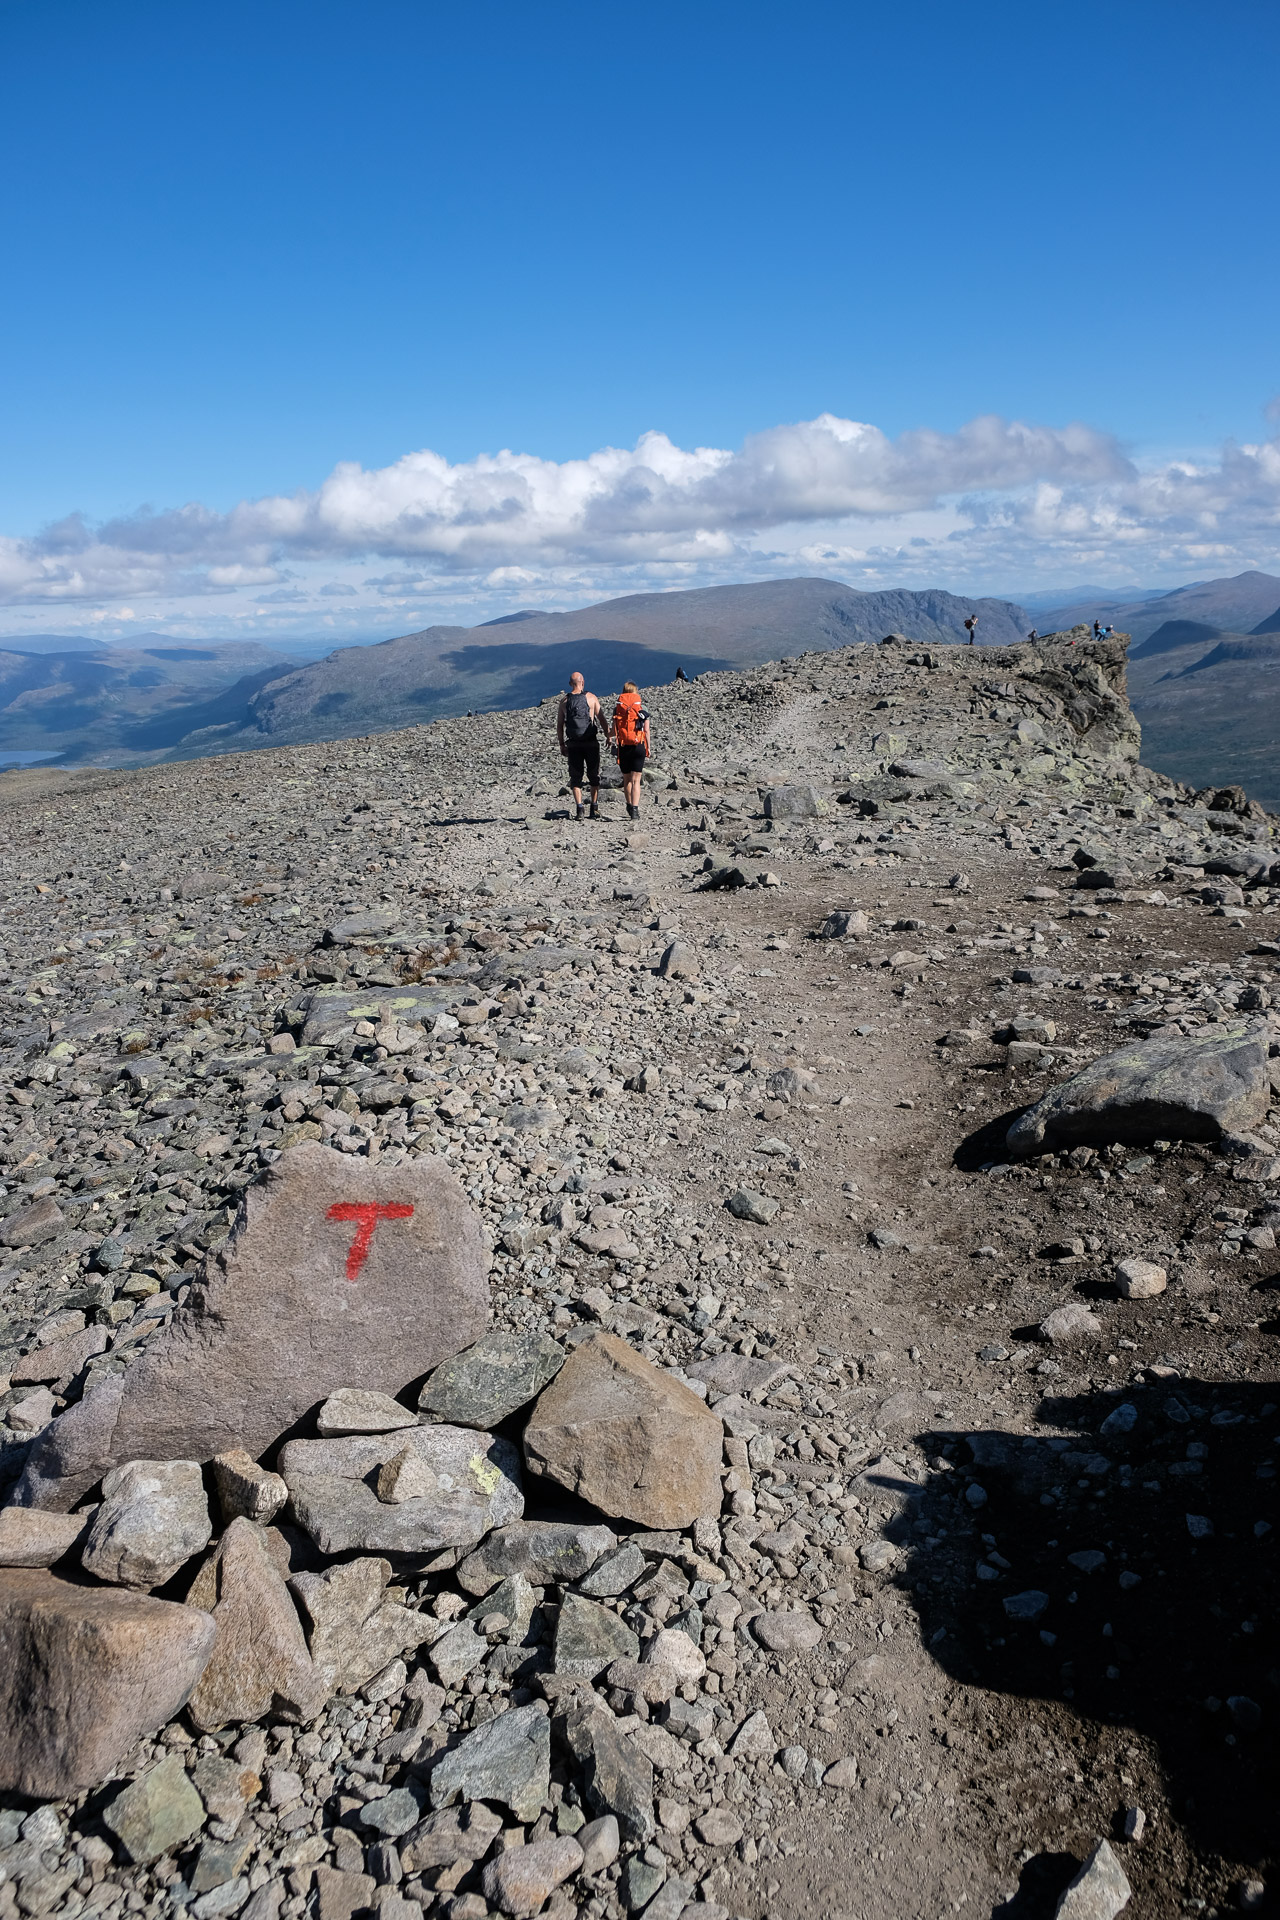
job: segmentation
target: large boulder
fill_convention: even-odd
[[[180,1713],[208,1662],[218,1629],[208,1613],[120,1589],[74,1585],[40,1569],[0,1571],[0,1791],[57,1800],[97,1784],[118,1768],[141,1738],[151,1734]]]
[[[1270,1097],[1268,1070],[1269,1032],[1266,1021],[1246,1016],[1185,1035],[1157,1035],[1099,1059],[1051,1091],[1012,1124],[1005,1144],[1012,1153],[1025,1154],[1105,1143],[1146,1144],[1158,1138],[1214,1141],[1224,1132],[1243,1133],[1264,1119]]]
[[[571,1490],[604,1512],[652,1529],[684,1528],[698,1518],[719,1515],[722,1497],[723,1424],[689,1388],[655,1367],[617,1336],[599,1332],[583,1339],[538,1401],[523,1436],[527,1469]]]
[[[331,1691],[309,1656],[304,1630],[284,1579],[288,1553],[279,1535],[272,1536],[246,1518],[234,1518],[199,1572],[187,1596],[187,1604],[211,1614],[219,1630],[213,1652],[187,1706],[192,1722],[203,1731],[215,1731],[230,1724],[255,1721],[268,1715],[293,1722],[309,1722],[323,1708]]]
[[[478,1224],[457,1180],[443,1162],[425,1155],[391,1170],[309,1142],[283,1153],[260,1186],[248,1190],[234,1236],[207,1259],[200,1283],[129,1369],[96,1387],[38,1436],[14,1497],[17,1504],[67,1511],[117,1463],[136,1458],[180,1458],[201,1462],[235,1447],[259,1458],[339,1383],[394,1394],[476,1339],[484,1327],[488,1305],[486,1265]]]
[[[519,1454],[511,1441],[465,1428],[440,1425],[409,1428],[396,1432],[288,1442],[279,1461],[297,1519],[327,1556],[354,1550],[427,1554],[449,1546],[471,1546],[492,1530],[523,1515]]]

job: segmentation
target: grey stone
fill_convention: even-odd
[[[699,1837],[705,1844],[718,1847],[733,1845],[742,1837],[743,1828],[741,1819],[732,1808],[721,1805],[712,1807],[700,1815],[695,1822],[695,1829]],[[793,1772],[788,1764],[788,1756],[794,1753],[804,1754],[804,1749],[784,1749],[781,1759],[784,1773],[790,1778],[799,1778],[807,1761],[807,1753],[798,1770]]]
[[[0,1245],[11,1248],[36,1246],[56,1236],[66,1225],[66,1218],[53,1198],[45,1196],[10,1214],[0,1224]]]
[[[504,1635],[513,1645],[521,1642],[529,1627],[536,1600],[533,1587],[523,1575],[517,1574],[507,1577],[472,1607],[465,1618],[480,1621],[495,1615],[503,1616],[509,1623]]]
[[[202,1462],[235,1447],[258,1458],[329,1393],[335,1380],[388,1393],[399,1391],[480,1334],[488,1308],[487,1265],[477,1221],[453,1173],[440,1161],[421,1155],[392,1168],[308,1142],[281,1154],[259,1186],[248,1190],[234,1236],[207,1258],[201,1280],[128,1370],[95,1387],[38,1438],[15,1495],[17,1504],[67,1510],[114,1465],[128,1459],[175,1457]],[[362,1222],[333,1212],[351,1207],[412,1207],[409,1215]]]
[[[556,1673],[593,1679],[617,1659],[637,1659],[640,1644],[637,1636],[615,1612],[573,1592],[564,1597],[557,1624],[554,1647],[554,1666]]]
[[[773,788],[763,796],[765,817],[774,820],[815,818],[826,810],[815,789],[809,785],[797,784]]]
[[[694,949],[686,942],[674,940],[666,948],[659,963],[659,972],[662,977],[677,980],[696,980],[700,978],[700,966]]]
[[[614,1815],[606,1814],[584,1824],[576,1835],[583,1852],[582,1871],[584,1875],[596,1875],[603,1872],[617,1859],[620,1848],[620,1835],[618,1821]]]
[[[1154,1297],[1165,1291],[1167,1284],[1167,1273],[1165,1269],[1153,1262],[1136,1257],[1131,1257],[1117,1262],[1115,1269],[1117,1288],[1123,1299],[1145,1299]]]
[[[422,1817],[422,1800],[409,1786],[393,1788],[391,1792],[374,1801],[368,1802],[360,1809],[359,1818],[362,1825],[387,1839],[398,1839],[415,1827]]]
[[[807,1611],[799,1609],[791,1611],[772,1611],[759,1613],[751,1620],[751,1630],[758,1641],[769,1650],[780,1653],[789,1653],[811,1649],[822,1640],[822,1628]]]
[[[1034,1589],[1007,1596],[1003,1599],[1003,1609],[1009,1619],[1019,1621],[1034,1621],[1042,1615],[1049,1605],[1049,1595],[1043,1591]]]
[[[536,1819],[548,1794],[550,1766],[550,1721],[541,1703],[509,1710],[467,1735],[457,1747],[437,1761],[430,1778],[430,1799],[434,1810],[458,1801],[489,1800],[508,1807],[516,1820],[526,1824]]]
[[[509,1575],[521,1574],[533,1585],[572,1584],[593,1568],[602,1556],[617,1548],[617,1536],[606,1526],[586,1526],[570,1523],[521,1521],[494,1531],[458,1567],[456,1577],[465,1592],[484,1596]]]
[[[317,1433],[323,1437],[364,1434],[382,1434],[417,1425],[416,1416],[392,1396],[369,1389],[341,1388],[330,1394],[319,1410],[316,1423]]]
[[[261,1791],[262,1782],[257,1772],[239,1760],[211,1754],[200,1756],[191,1772],[191,1778],[210,1818],[235,1824],[240,1820],[247,1806]]]
[[[729,1744],[729,1752],[736,1761],[759,1761],[771,1755],[777,1746],[777,1741],[773,1740],[773,1729],[764,1714],[757,1711],[747,1716]]]
[[[815,1081],[807,1070],[786,1066],[768,1074],[766,1081],[766,1094],[769,1099],[789,1105],[814,1091]]]
[[[180,1712],[207,1663],[216,1635],[215,1623],[203,1612],[125,1590],[69,1584],[42,1570],[12,1569],[0,1574],[0,1791],[57,1800],[96,1784],[116,1770],[137,1743]]]
[[[72,1515],[62,1515],[9,1506],[0,1510],[0,1567],[48,1567],[84,1543],[96,1512],[95,1508]]]
[[[105,1581],[147,1589],[162,1585],[209,1542],[212,1530],[200,1466],[183,1460],[133,1460],[110,1471],[103,1480],[101,1500],[81,1556],[84,1569]]]
[[[489,1532],[518,1518],[524,1512],[519,1454],[510,1441],[466,1428],[433,1424],[386,1434],[351,1435],[340,1439],[290,1441],[281,1451],[280,1466],[297,1520],[326,1555],[355,1550],[420,1553],[473,1544]]]
[[[202,1845],[189,1882],[192,1894],[206,1894],[218,1888],[228,1887],[237,1879],[254,1844],[254,1839],[252,1833],[240,1838],[229,1840],[206,1839]],[[238,1904],[242,1904],[248,1893],[247,1880],[239,1894]]]
[[[103,1808],[101,1817],[120,1842],[132,1863],[140,1865],[149,1863],[178,1848],[203,1826],[205,1814],[201,1799],[188,1778],[181,1756],[171,1755],[120,1792]]]
[[[526,1845],[507,1849],[486,1866],[482,1880],[484,1894],[491,1904],[518,1920],[538,1913],[557,1886],[577,1872],[582,1865],[583,1851],[577,1839],[566,1834],[533,1841]]]
[[[666,1880],[644,1909],[644,1920],[680,1920],[689,1903],[693,1901],[694,1890],[693,1883],[673,1874]],[[693,1913],[697,1917],[699,1906],[706,1906],[705,1902],[694,1904]],[[713,1920],[709,1909],[706,1914],[706,1920]]]
[[[641,1843],[650,1839],[654,1831],[652,1763],[619,1729],[614,1717],[598,1705],[582,1703],[571,1708],[564,1717],[565,1740],[582,1768],[587,1802],[597,1814],[614,1813],[624,1837]]]
[[[544,1333],[523,1334],[493,1330],[460,1354],[439,1366],[423,1388],[419,1401],[420,1408],[458,1426],[492,1429],[532,1400],[555,1378],[566,1357],[565,1349]]]
[[[310,1657],[303,1629],[283,1575],[284,1541],[269,1536],[251,1522],[239,1516],[231,1522],[189,1589],[186,1603],[212,1614],[218,1630],[215,1647],[188,1705],[191,1718],[196,1727],[207,1731],[273,1716],[292,1722],[309,1722],[324,1706],[331,1688]]]
[[[618,1884],[618,1891],[624,1906],[632,1913],[647,1907],[662,1886],[666,1876],[666,1867],[652,1862],[640,1855],[633,1855],[624,1865]]]
[[[1099,1841],[1059,1900],[1055,1909],[1055,1920],[1114,1920],[1131,1898],[1132,1890],[1125,1874],[1107,1840],[1103,1838]]]
[[[609,1556],[576,1583],[580,1592],[596,1598],[615,1597],[625,1591],[644,1575],[647,1564],[644,1554],[635,1546],[628,1544]]]
[[[310,1620],[309,1646],[312,1660],[329,1690],[356,1691],[398,1655],[432,1637],[439,1623],[406,1607],[386,1593],[391,1570],[386,1560],[362,1558],[329,1568],[323,1573],[295,1574],[290,1584]]]
[[[828,913],[819,930],[819,937],[825,939],[861,938],[865,936],[870,928],[866,912],[858,910],[845,911],[838,910]]]
[[[1109,1142],[1137,1145],[1159,1139],[1215,1140],[1224,1132],[1246,1132],[1264,1119],[1270,1097],[1268,1070],[1269,1030],[1265,1019],[1239,1018],[1229,1024],[1191,1032],[1156,1035],[1097,1060],[1048,1094],[1012,1125],[1005,1140],[1009,1151],[1022,1154]]]
[[[776,1198],[739,1188],[725,1202],[727,1209],[738,1219],[761,1225],[768,1225],[780,1210],[781,1203]]]
[[[432,1643],[428,1657],[438,1680],[447,1689],[453,1689],[484,1660],[489,1650],[487,1639],[477,1633],[469,1623],[454,1626]]]
[[[1102,1324],[1091,1311],[1080,1302],[1071,1302],[1051,1311],[1040,1324],[1039,1333],[1053,1344],[1063,1345],[1075,1343],[1082,1339],[1097,1339],[1103,1332]]]
[[[411,1874],[478,1860],[487,1852],[496,1834],[502,1830],[502,1817],[479,1800],[466,1805],[449,1807],[428,1816],[399,1847],[403,1871]]]
[[[108,1344],[108,1332],[104,1326],[89,1326],[37,1349],[18,1362],[12,1369],[11,1380],[14,1385],[30,1383],[49,1383],[73,1377],[93,1358],[105,1352]]]

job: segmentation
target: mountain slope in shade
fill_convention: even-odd
[[[243,720],[208,722],[175,746],[176,757],[372,733],[453,714],[531,704],[564,687],[569,671],[579,667],[602,698],[616,692],[627,677],[650,685],[673,678],[680,667],[688,674],[885,637],[892,630],[927,644],[955,644],[965,639],[964,619],[976,613],[981,641],[990,645],[1024,639],[1028,623],[1020,608],[996,599],[969,600],[938,590],[861,593],[830,580],[798,579],[680,592],[629,596],[570,613],[537,614],[474,628],[436,627],[368,647],[343,649],[246,691]]]
[[[1158,595],[1125,602],[1114,599],[1060,606],[1036,623],[1046,632],[1051,624],[1060,629],[1096,618],[1132,635],[1135,644],[1146,640],[1168,621],[1188,620],[1233,633],[1247,633],[1270,615],[1280,599],[1280,577],[1250,570],[1233,577],[1198,582]]]
[[[1238,784],[1272,811],[1280,811],[1280,632],[1270,636],[1211,632],[1204,638],[1160,652],[1135,649],[1130,653],[1128,683],[1131,704],[1142,725],[1144,763],[1197,788]]]
[[[1266,634],[1280,631],[1280,606],[1278,606],[1272,614],[1261,621],[1251,630],[1253,634]]]

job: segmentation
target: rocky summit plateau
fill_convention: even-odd
[[[1276,820],[1237,786],[1191,790],[1146,767],[1126,687],[1127,643],[1080,627],[1033,643],[970,649],[889,636],[648,689],[655,747],[636,821],[610,783],[597,820],[572,817],[549,704],[348,739],[117,772],[32,770],[0,777],[0,1920],[485,1920],[488,1915],[689,1920],[932,1920],[953,1913],[1088,1920],[1274,1910],[1280,1661],[1274,1620],[1280,1258],[1280,857]]]

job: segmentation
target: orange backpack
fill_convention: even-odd
[[[618,746],[629,746],[642,745],[644,740],[644,718],[639,693],[623,693],[619,698],[613,717],[613,730]]]

